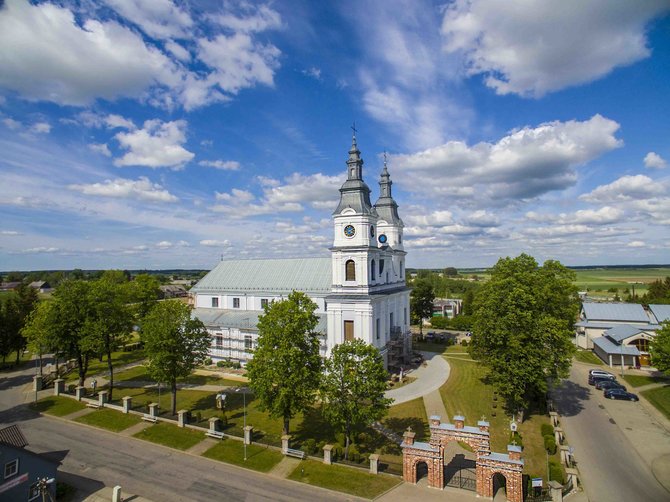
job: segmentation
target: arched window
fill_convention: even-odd
[[[345,280],[348,281],[356,281],[355,262],[352,260],[348,260],[345,264]]]
[[[375,265],[375,260],[372,260],[371,265],[371,280],[374,281],[375,281],[376,276]]]
[[[403,276],[403,263],[404,262],[400,261],[400,277],[402,280]]]

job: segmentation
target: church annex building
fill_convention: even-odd
[[[227,359],[247,362],[257,344],[257,321],[268,302],[285,299],[293,290],[305,292],[316,304],[319,321],[316,329],[321,334],[321,354],[327,357],[334,346],[348,340],[361,339],[379,349],[387,368],[401,366],[411,353],[411,337],[409,327],[409,290],[405,282],[405,252],[403,248],[403,223],[398,214],[398,206],[392,196],[392,182],[385,163],[379,182],[380,190],[379,198],[373,206],[370,197],[371,190],[363,180],[363,162],[354,135],[347,163],[347,179],[340,189],[340,200],[332,216],[334,237],[329,257],[307,258],[233,260],[222,261],[191,289],[191,300],[194,305],[193,315],[203,322],[213,338],[209,353],[213,361]]]

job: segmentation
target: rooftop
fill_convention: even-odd
[[[583,310],[588,321],[616,321],[621,322],[625,321],[645,323],[649,323],[650,319],[640,304],[624,303],[605,303],[583,302]]]
[[[650,304],[649,309],[652,313],[656,319],[659,324],[667,320],[670,320],[670,305]]]
[[[202,321],[205,326],[246,329],[250,331],[257,331],[258,317],[263,314],[263,311],[256,311],[232,309],[202,308],[196,308],[192,310],[192,316]],[[327,329],[327,318],[326,314],[317,314],[319,321],[315,329],[315,332],[326,333]]]

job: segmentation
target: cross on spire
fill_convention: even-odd
[[[355,138],[357,130],[355,125],[355,121],[354,121],[352,126],[351,127],[351,128],[353,132],[353,137]]]

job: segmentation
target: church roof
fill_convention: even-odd
[[[289,293],[294,290],[312,294],[325,294],[330,293],[332,284],[332,263],[330,257],[324,258],[317,258],[226,260],[221,262],[190,290],[195,293],[228,292],[250,292]]]
[[[352,140],[352,146],[349,152],[349,158],[347,161],[347,179],[340,189],[340,200],[336,209],[333,214],[339,214],[347,208],[353,209],[358,214],[371,215],[376,216],[377,214],[375,209],[372,205],[370,198],[370,189],[364,181],[362,171],[364,162],[360,156],[360,151],[357,146],[355,134]]]
[[[206,327],[217,327],[247,329],[253,331],[257,331],[258,317],[265,313],[262,311],[254,311],[234,309],[200,308],[192,309],[192,317],[201,320]],[[316,314],[318,318],[318,322],[314,332],[321,333],[327,333],[327,314]]]

